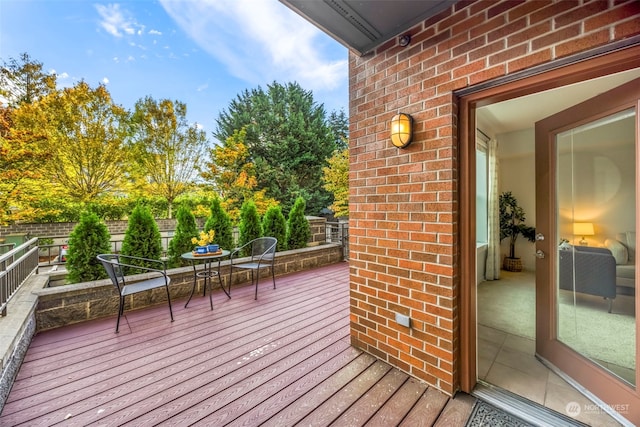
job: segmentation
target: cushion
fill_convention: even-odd
[[[627,264],[629,257],[628,251],[625,245],[617,240],[611,239],[606,239],[604,243],[606,248],[610,251],[615,259],[617,265]]]
[[[632,263],[635,262],[635,254],[636,246],[635,248],[636,232],[634,231],[627,231],[629,232],[617,233],[616,235],[616,239],[626,246],[628,251],[629,257]]]

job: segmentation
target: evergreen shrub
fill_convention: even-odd
[[[287,223],[280,206],[270,206],[264,216],[262,222],[263,236],[275,237],[277,241],[276,251],[283,251],[287,249]]]
[[[242,205],[240,214],[239,231],[239,239],[238,246],[241,246],[253,240],[262,236],[262,230],[260,218],[255,203],[251,200],[247,200]],[[240,255],[245,256],[250,255],[250,248],[248,248]]]
[[[306,203],[303,197],[298,197],[295,202],[291,211],[290,211],[287,223],[287,245],[288,249],[297,249],[306,247],[311,237],[311,231],[309,222],[305,216]]]
[[[169,263],[170,266],[175,266],[186,265],[189,263],[181,258],[181,254],[193,250],[194,246],[190,239],[198,236],[197,224],[194,216],[191,212],[189,208],[185,206],[181,206],[178,210],[176,216],[176,229],[173,237],[169,243],[168,253]]]
[[[74,228],[69,237],[66,267],[68,271],[67,280],[68,283],[78,283],[97,280],[107,278],[107,274],[102,265],[96,258],[99,254],[111,252],[110,241],[110,235],[107,227],[98,217],[95,213],[83,212],[80,217],[80,221]]]
[[[214,198],[211,204],[211,214],[205,223],[204,227],[204,231],[207,232],[212,229],[215,231],[215,243],[219,245],[221,248],[231,250],[235,247],[233,239],[233,228],[230,217],[222,207],[219,198]]]
[[[122,245],[121,252],[124,255],[146,258],[155,260],[159,260],[162,254],[162,246],[161,235],[157,224],[149,208],[141,204],[134,208],[129,217],[128,224]],[[142,263],[141,266],[157,268],[157,263]]]

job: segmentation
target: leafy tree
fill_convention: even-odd
[[[73,200],[87,202],[114,191],[121,191],[126,187],[127,177],[128,152],[125,148],[125,142],[128,137],[129,112],[112,102],[110,94],[103,84],[93,90],[86,82],[80,82],[74,86],[55,93],[44,98],[38,103],[40,107],[38,112],[45,115],[41,125],[46,127],[48,138],[48,149],[54,157],[47,165],[52,180],[58,183]]]
[[[277,241],[276,251],[283,251],[287,249],[287,225],[286,220],[279,206],[271,206],[266,212],[262,221],[263,236],[275,237]]]
[[[265,196],[280,201],[284,212],[288,212],[297,196],[304,195],[306,199],[314,201],[308,206],[309,213],[317,213],[331,203],[331,196],[322,186],[322,170],[336,146],[333,134],[327,123],[324,107],[315,103],[311,92],[303,90],[296,82],[284,85],[274,82],[265,91],[259,87],[250,91],[245,91],[232,101],[228,109],[222,112],[216,120],[217,125],[214,135],[222,143],[239,129],[246,129],[245,142],[256,170],[257,190],[266,189]]]
[[[111,253],[110,240],[110,235],[106,226],[98,217],[95,213],[83,212],[81,215],[80,220],[71,233],[68,242],[69,246],[66,267],[68,271],[67,280],[68,283],[78,283],[102,279],[107,277],[106,271],[96,258],[100,253]]]
[[[177,210],[176,221],[177,223],[175,233],[169,244],[168,252],[169,264],[172,266],[177,266],[185,264],[181,258],[181,254],[192,251],[194,246],[191,242],[192,238],[198,235],[197,225],[194,216],[186,206],[182,206]]]
[[[145,193],[164,197],[168,203],[168,217],[172,218],[172,210],[175,199],[189,190],[198,174],[199,166],[208,143],[205,132],[199,128],[198,124],[189,125],[186,118],[187,108],[185,104],[181,102],[164,99],[157,101],[150,97],[146,97],[136,103],[132,121],[133,125],[135,142],[133,146],[135,155],[134,159],[137,165],[137,171],[144,183]]]
[[[311,237],[310,225],[304,214],[306,201],[302,197],[298,197],[289,215],[287,223],[287,243],[288,249],[297,249],[306,247]]]
[[[348,118],[343,109],[338,112],[332,111],[329,116],[328,121],[328,125],[334,141],[337,150],[344,150],[348,148],[348,138],[349,132],[348,127],[349,123]]]
[[[162,256],[162,248],[161,235],[157,224],[150,211],[146,206],[139,204],[134,208],[129,217],[128,224],[122,244],[121,254],[157,260]],[[141,266],[146,266],[151,267],[158,264],[154,263],[142,263]]]
[[[207,232],[212,229],[215,231],[215,242],[220,245],[221,248],[228,249],[234,248],[233,233],[233,229],[229,215],[224,210],[221,205],[220,199],[216,197],[212,202],[211,207],[211,214],[205,223],[204,227],[204,231]]]
[[[34,60],[26,53],[22,53],[19,58],[11,58],[0,67],[0,97],[4,97],[8,102],[9,107],[15,108],[24,104],[31,104],[44,96],[54,92],[56,88],[56,76],[52,74],[46,74],[43,70],[43,64]]]
[[[47,137],[41,133],[30,129],[22,129],[15,126],[14,121],[17,110],[0,107],[0,225],[5,225],[18,221],[31,221],[41,212],[33,206],[43,195],[43,185],[38,185],[43,177],[41,170],[51,157],[49,152],[45,148],[42,143]]]
[[[324,177],[323,175],[324,187],[334,195],[334,203],[330,206],[337,217],[349,217],[349,153],[347,148],[340,151],[335,151],[333,156],[328,160],[329,166],[323,169]]]
[[[238,246],[244,245],[252,240],[262,236],[262,229],[260,220],[255,203],[251,200],[248,200],[243,203],[240,214],[239,233],[239,239]],[[246,251],[242,255],[246,256],[250,253]]]

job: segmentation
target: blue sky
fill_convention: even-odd
[[[100,82],[106,85],[116,103],[131,110],[137,100],[149,95],[157,100],[166,98],[186,103],[188,121],[199,123],[208,132],[215,128],[215,119],[242,90],[263,87],[274,81],[284,83],[296,81],[305,89],[313,92],[315,101],[324,105],[327,112],[343,109],[348,114],[348,54],[345,48],[276,0],[134,0],[107,3],[77,0],[0,0],[0,60],[5,61],[26,52],[35,60],[43,63],[45,70],[58,74],[58,86],[70,86],[83,79],[95,88]]]

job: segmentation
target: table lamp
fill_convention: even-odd
[[[594,228],[592,223],[573,223],[573,231],[574,235],[582,236],[580,242],[579,240],[580,245],[586,246],[588,243],[585,238],[585,236],[590,236],[594,235]]]

